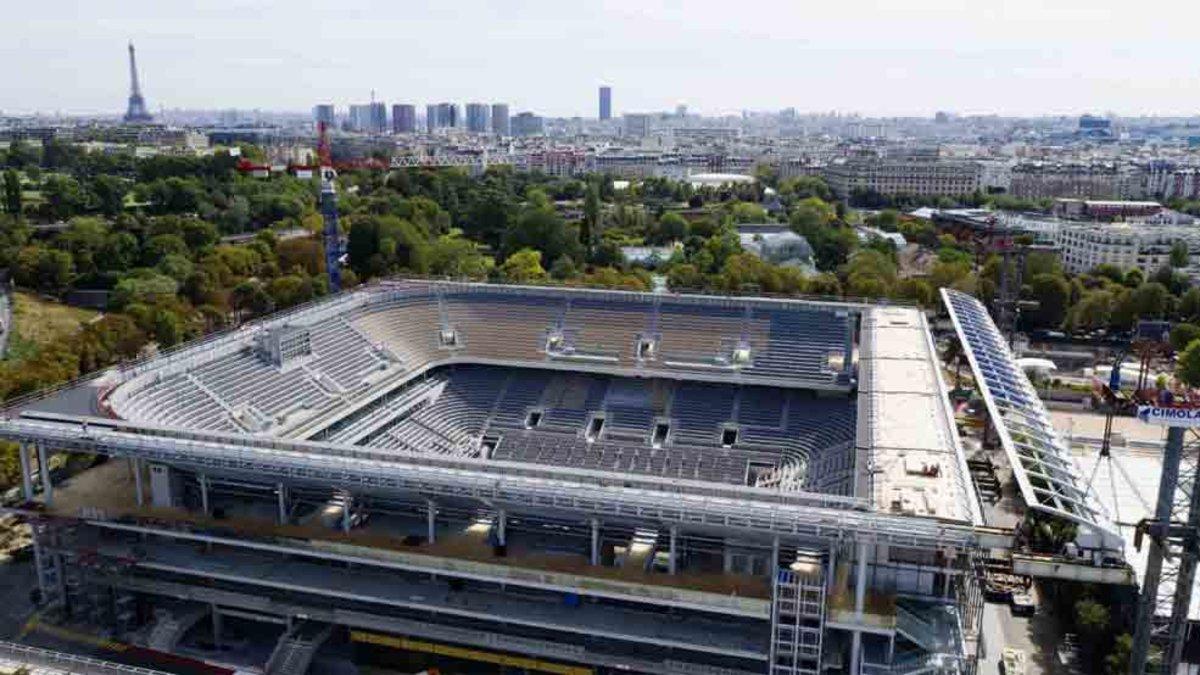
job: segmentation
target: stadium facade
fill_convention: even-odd
[[[554,672],[735,673],[958,673],[975,669],[982,601],[978,555],[982,520],[925,314],[916,308],[835,302],[697,296],[404,280],[369,286],[103,373],[7,410],[0,437],[20,441],[27,499],[41,491],[42,515],[34,519],[39,586],[43,601],[169,652],[196,622],[232,617],[280,626],[267,672],[303,672],[328,639],[380,648],[439,645]],[[110,456],[104,490],[53,484],[46,459],[54,449]]]

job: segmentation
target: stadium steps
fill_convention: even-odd
[[[308,670],[318,650],[331,635],[334,626],[313,621],[302,621],[281,636],[268,660],[264,672],[268,675],[304,675]]]
[[[161,610],[155,613],[155,622],[147,637],[147,646],[152,649],[167,652],[172,652],[186,633],[202,619],[207,616],[209,611],[208,607],[200,605],[177,611]]]

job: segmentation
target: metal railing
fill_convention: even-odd
[[[85,656],[66,653],[10,642],[0,641],[0,658],[8,658],[23,664],[51,668],[61,668],[67,673],[81,673],[85,675],[170,675],[163,671],[106,661]]]
[[[781,493],[762,494],[761,490],[622,475],[610,476],[601,472],[568,471],[542,470],[526,466],[441,457],[385,461],[362,457],[361,453],[333,446],[326,454],[295,450],[296,442],[261,439],[262,448],[235,436],[233,442],[216,440],[217,434],[195,434],[183,431],[152,435],[97,429],[84,430],[78,425],[22,419],[0,423],[0,436],[27,442],[45,442],[64,449],[141,458],[206,472],[219,471],[245,476],[320,482],[353,490],[432,494],[509,505],[516,511],[540,512],[562,510],[608,518],[640,520],[817,539],[864,540],[911,546],[971,546],[976,538],[969,525],[847,509],[842,498]],[[839,508],[819,505],[821,500],[842,501]]]

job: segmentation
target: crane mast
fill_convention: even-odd
[[[324,223],[323,236],[327,274],[330,293],[338,293],[341,289],[341,280],[340,267],[342,255],[340,230],[338,216],[338,203],[336,189],[336,173],[332,162],[326,122],[318,122],[319,141],[318,146],[319,170],[321,183],[320,194],[320,208]]]

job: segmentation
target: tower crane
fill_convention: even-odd
[[[324,222],[323,235],[327,273],[330,293],[336,293],[341,290],[341,279],[340,268],[343,258],[338,213],[338,202],[336,190],[336,181],[337,173],[333,166],[326,123],[322,121],[318,123],[318,131],[319,135],[318,148],[319,173],[321,185],[320,192],[320,208]]]

